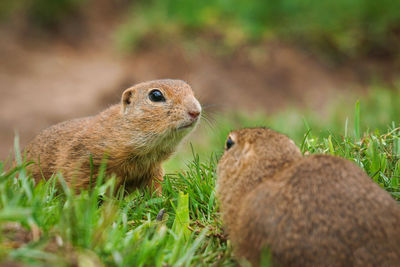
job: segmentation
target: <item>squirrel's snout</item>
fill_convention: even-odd
[[[200,104],[196,98],[192,97],[189,98],[188,97],[185,104],[187,113],[192,122],[198,119],[202,109]]]
[[[192,120],[193,120],[197,119],[200,114],[200,112],[198,111],[188,111],[188,113]]]

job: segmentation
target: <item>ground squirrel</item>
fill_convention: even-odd
[[[124,91],[120,104],[114,105],[95,116],[77,119],[60,123],[44,130],[25,148],[27,159],[37,162],[29,167],[36,181],[50,178],[54,172],[60,171],[68,184],[78,188],[87,188],[90,182],[91,171],[94,171],[93,178],[97,177],[97,172],[106,154],[107,161],[107,174],[115,174],[119,185],[125,183],[126,189],[132,189],[153,183],[159,188],[157,181],[163,180],[163,172],[161,163],[173,153],[179,143],[194,127],[198,123],[201,107],[191,88],[186,82],[179,80],[156,80],[138,84]]]
[[[218,165],[217,194],[221,203],[222,219],[235,250],[235,255],[240,258],[245,257],[254,265],[259,265],[260,254],[265,248],[270,251],[273,264],[280,266],[400,266],[400,207],[393,198],[376,184],[354,163],[339,157],[324,155],[314,155],[304,158],[295,143],[284,135],[265,128],[235,130],[229,134],[226,144],[226,150]]]

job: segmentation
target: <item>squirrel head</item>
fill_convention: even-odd
[[[221,196],[221,200],[231,195],[236,195],[234,198],[239,200],[239,196],[243,196],[264,180],[272,177],[275,173],[280,171],[293,162],[301,158],[302,154],[293,141],[284,135],[267,128],[248,128],[234,131],[228,135],[224,154],[219,161],[217,170],[218,180],[217,190]]]
[[[122,95],[121,104],[121,111],[122,117],[125,122],[124,127],[132,127],[131,132],[134,137],[132,141],[134,146],[139,149],[144,153],[156,148],[167,152],[175,147],[183,137],[189,133],[197,124],[199,120],[201,112],[201,105],[195,97],[189,84],[181,80],[176,80],[166,79],[164,80],[157,80],[140,83],[132,87],[125,90]]]

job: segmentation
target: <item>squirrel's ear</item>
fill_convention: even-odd
[[[122,111],[124,114],[132,103],[133,102],[134,90],[133,88],[128,88],[130,89],[127,89],[123,92],[121,101],[122,107]]]

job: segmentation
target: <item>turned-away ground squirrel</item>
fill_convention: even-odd
[[[226,145],[226,150],[218,165],[217,194],[220,200],[223,222],[238,258],[245,258],[255,265],[260,265],[260,255],[264,249],[269,250],[273,264],[280,266],[400,266],[400,206],[391,196],[377,185],[354,163],[339,157],[324,155],[315,155],[304,157],[293,141],[284,135],[266,128],[254,128],[234,131],[229,134]]]
[[[196,125],[200,117],[201,107],[194,95],[191,87],[184,81],[167,79],[144,82],[127,89],[123,92],[121,102],[94,116],[66,121],[50,127],[41,132],[25,149],[27,159],[36,162],[28,167],[36,181],[48,179],[59,170],[68,184],[75,188],[87,188],[90,182],[90,177],[95,178],[104,158],[108,159],[106,172],[108,175],[115,174],[119,185],[125,184],[127,190],[153,184],[157,189],[159,186],[158,181],[163,180],[163,170],[161,164],[173,153],[180,142]]]

